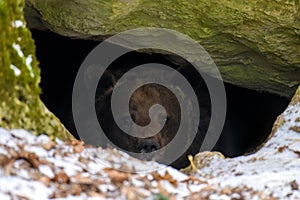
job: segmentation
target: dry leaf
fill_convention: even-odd
[[[93,191],[89,191],[88,194],[88,196],[94,197],[105,198],[105,195],[98,192]]]
[[[289,128],[289,129],[298,133],[300,133],[300,126],[293,126]]]
[[[43,183],[47,186],[49,187],[51,182],[51,179],[49,177],[45,176],[41,176],[39,179],[39,181]]]
[[[37,155],[33,153],[29,152],[23,150],[22,152],[21,150],[21,152],[18,159],[22,158],[23,159],[27,160],[34,168],[36,168],[41,164]]]
[[[80,174],[77,174],[71,178],[74,178],[75,179],[77,183],[82,184],[92,184],[93,182],[93,181],[90,176],[81,176]]]
[[[8,164],[10,159],[9,158],[9,157],[3,154],[0,154],[0,166],[4,167],[5,166]]]
[[[189,176],[187,179],[180,181],[183,182],[195,184],[193,183],[198,182],[200,184],[208,184],[208,182],[200,179],[200,178],[193,176]]]
[[[220,192],[220,194],[225,195],[229,195],[233,193],[232,188],[224,187],[226,188],[223,188]]]
[[[73,147],[73,152],[75,153],[79,153],[83,151],[84,150],[84,146],[82,145],[77,145]]]
[[[285,149],[287,149],[295,153],[295,155],[296,153],[299,158],[300,156],[300,151],[293,150],[291,149],[287,146],[283,146],[278,148],[278,152],[281,152]]]
[[[104,170],[108,175],[111,180],[112,183],[122,183],[126,180],[128,180],[129,176],[129,174],[124,172],[121,172],[112,168],[105,168]]]
[[[65,183],[69,182],[69,178],[65,172],[61,172],[57,174],[55,174],[55,178],[54,176],[53,181],[60,183]]]
[[[178,183],[177,184],[177,180],[173,179],[173,177],[167,172],[169,171],[166,171],[164,176],[161,176],[159,173],[155,172],[151,173],[151,174],[156,181],[165,180],[169,181],[174,187],[177,187]]]
[[[48,151],[52,149],[53,147],[54,149],[55,143],[51,140],[49,140],[49,142],[41,144],[41,145],[44,149]]]
[[[298,190],[299,188],[299,187],[298,183],[294,180],[290,183],[292,190]]]
[[[167,190],[163,188],[159,180],[157,183],[157,188],[159,189],[160,193],[164,195],[164,196],[168,196],[168,194]]]
[[[133,200],[137,199],[136,192],[135,194],[134,188],[129,188],[131,187],[127,188],[127,187],[123,189],[122,192],[123,193],[126,195],[126,199],[129,200]]]
[[[284,152],[282,151],[289,148],[286,146],[282,146],[278,148],[278,152],[281,152],[279,153]]]
[[[291,150],[296,154],[297,154],[298,157],[300,157],[300,151]]]

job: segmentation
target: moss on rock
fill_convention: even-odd
[[[31,27],[41,29],[49,29],[57,33],[68,37],[98,39],[130,29],[144,27],[160,27],[172,29],[185,34],[197,41],[209,52],[216,63],[225,81],[244,87],[261,91],[267,91],[285,96],[291,97],[300,83],[300,10],[298,1],[272,0],[261,1],[229,0],[193,1],[171,0],[93,0],[89,1],[83,0],[66,1],[62,0],[27,0],[27,19]]]
[[[62,139],[69,139],[73,138],[70,134],[59,121],[45,106],[41,101],[39,97],[41,90],[39,87],[40,77],[40,70],[35,55],[35,48],[34,41],[32,40],[30,31],[26,28],[26,24],[23,15],[24,0],[0,0],[0,74],[0,126],[7,129],[18,128],[29,130],[36,134],[46,134],[61,138]]]
[[[299,86],[296,92],[291,101],[292,106],[293,105],[299,103],[300,105],[300,86]]]

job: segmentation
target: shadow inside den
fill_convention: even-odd
[[[46,105],[62,122],[71,132],[75,137],[79,138],[76,132],[72,118],[72,91],[75,78],[78,70],[82,62],[88,54],[99,42],[95,41],[81,40],[74,40],[51,33],[32,30],[33,37],[36,45],[36,54],[40,63],[41,73],[41,81],[40,85],[43,91],[41,98]],[[225,156],[232,157],[238,156],[248,152],[254,151],[268,136],[271,131],[272,125],[278,115],[285,109],[288,104],[289,100],[273,94],[257,92],[225,83],[227,99],[227,112],[225,124],[223,131],[214,149],[222,152]],[[197,76],[191,68],[189,63],[179,66],[172,61],[180,58],[173,58],[155,53],[151,54],[136,52],[131,52],[121,57],[111,64],[110,69],[117,71],[119,67],[126,69],[142,64],[151,62],[162,63],[177,69],[188,77],[193,88],[203,87],[203,91],[207,90],[205,84],[202,83],[201,77]],[[187,159],[184,161],[176,162],[172,165],[177,168],[185,167],[188,163]],[[210,109],[210,104],[209,100],[202,99],[203,105]]]

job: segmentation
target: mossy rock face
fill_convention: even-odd
[[[100,39],[130,29],[142,27],[160,27],[172,29],[185,34],[197,41],[209,52],[216,63],[225,81],[247,88],[275,93],[284,96],[291,97],[300,81],[300,16],[299,1],[295,0],[286,1],[282,0],[250,1],[240,0],[236,1],[226,0],[197,1],[167,0],[93,0],[89,1],[83,0],[66,1],[62,0],[27,0],[26,16],[30,27],[44,30],[48,29],[65,36],[79,38]]]
[[[41,101],[39,97],[41,91],[39,87],[40,77],[40,70],[35,55],[35,48],[30,31],[26,28],[26,24],[23,16],[24,0],[0,0],[0,74],[0,127],[9,129],[18,128],[29,130],[36,134],[46,134],[61,138],[62,139],[69,139],[73,138],[70,134],[59,121],[45,106]]]
[[[296,92],[291,101],[292,106],[293,105],[299,103],[300,105],[300,86],[299,86]]]

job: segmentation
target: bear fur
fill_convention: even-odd
[[[158,84],[147,84],[140,87],[133,93],[130,99],[129,108],[130,116],[124,115],[124,122],[125,124],[129,117],[137,124],[141,126],[146,126],[150,121],[148,113],[151,106],[155,104],[159,104],[163,106],[167,112],[167,117],[161,117],[157,122],[165,123],[163,129],[153,137],[147,138],[139,138],[133,137],[125,133],[118,127],[113,118],[111,110],[111,97],[114,85],[121,76],[122,72],[118,71],[107,71],[99,82],[96,94],[96,110],[99,122],[106,135],[113,144],[122,150],[137,153],[146,153],[158,150],[166,145],[174,138],[180,123],[181,116],[180,113],[181,112],[179,103],[175,95],[167,88]],[[202,81],[199,81],[195,93],[201,97],[198,100],[201,113],[200,116],[200,122],[197,135],[186,152],[185,152],[175,161],[171,165],[177,168],[181,168],[189,164],[187,157],[189,154],[193,155],[198,153],[208,127],[210,120],[210,103],[209,94]],[[139,74],[138,78],[134,79],[137,83],[144,77]],[[142,157],[138,157],[147,160],[154,159],[154,158]],[[178,92],[183,94],[179,87],[177,88]],[[193,113],[193,110],[188,111]],[[142,135],[144,133],[138,133]],[[148,74],[143,75],[148,76]]]

